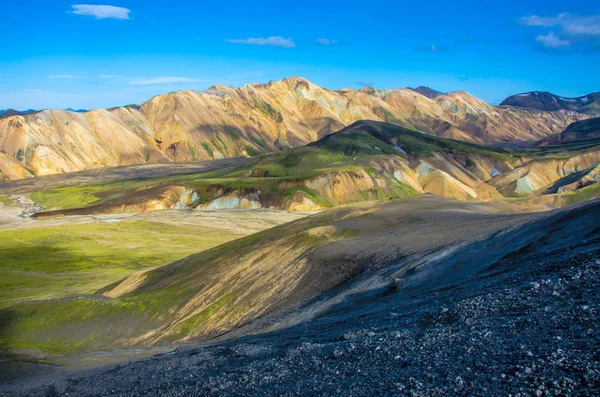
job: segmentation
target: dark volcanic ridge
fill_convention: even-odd
[[[408,89],[416,92],[426,97],[431,99],[436,98],[440,96],[445,95],[445,93],[423,86],[418,86],[420,87],[414,88],[408,87]]]
[[[8,109],[4,110],[0,108],[0,119],[9,117],[14,116],[24,115],[36,113],[38,112],[38,110],[30,109],[22,111],[18,111],[14,109]]]
[[[532,92],[514,95],[507,98],[502,102],[500,106],[510,106],[545,111],[559,111],[557,110],[571,111],[596,115],[600,114],[600,93],[593,93],[583,96],[575,98],[571,98],[561,97],[548,92],[533,91]]]

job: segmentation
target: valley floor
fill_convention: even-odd
[[[23,301],[39,299],[50,299],[94,292],[103,287],[137,272],[162,266],[191,254],[203,251],[233,240],[303,217],[308,214],[264,209],[257,210],[201,211],[176,210],[92,216],[74,216],[45,220],[25,219],[13,216],[6,223],[0,223],[0,308]]]

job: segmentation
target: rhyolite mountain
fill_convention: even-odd
[[[443,95],[445,95],[445,93],[432,89],[429,87],[424,86],[420,86],[416,88],[414,88],[408,87],[408,89],[416,92],[428,98],[433,99]]]
[[[96,180],[67,188],[45,188],[31,195],[32,200],[45,210],[32,216],[43,219],[73,215],[93,215],[111,213],[140,212],[177,208],[218,210],[223,209],[272,208],[290,211],[319,210],[356,202],[375,200],[389,200],[425,193],[430,193],[458,200],[486,200],[497,199],[556,206],[565,206],[600,196],[600,142],[593,142],[532,148],[503,149],[431,136],[387,123],[371,121],[360,121],[306,146],[242,161],[231,167],[167,177],[134,178],[100,182]]]
[[[511,96],[505,99],[500,106],[510,106],[528,109],[532,109],[549,112],[562,110],[588,114],[597,116],[600,115],[600,94],[598,92],[575,98],[569,98],[558,96],[548,92],[533,91],[533,92],[525,93]]]
[[[486,184],[495,174],[512,171],[518,159],[503,150],[431,136],[387,123],[368,121],[359,121],[336,133],[328,135],[309,145],[282,152],[273,153],[247,161],[235,167],[165,178],[154,178],[90,185],[84,184],[65,190],[40,191],[32,198],[47,210],[33,216],[38,219],[74,215],[152,211],[171,208],[210,209],[276,208],[291,211],[318,210],[355,202],[374,200],[389,200],[427,192],[459,200],[486,200],[501,197],[495,188]],[[44,199],[58,195],[62,197],[82,197],[82,202],[60,200],[52,203]]]
[[[181,91],[157,96],[143,104],[78,113],[64,110],[45,110],[33,114],[8,117],[0,120],[0,180],[14,179],[110,166],[245,157],[306,145],[360,120],[383,121],[437,136],[479,143],[495,143],[517,141],[535,141],[560,132],[570,123],[588,117],[581,114],[549,113],[530,110],[491,106],[465,92],[454,92],[431,99],[407,89],[385,90],[362,90],[346,89],[335,91],[324,89],[302,78],[294,77],[266,84],[251,84],[238,88],[216,85],[203,92]]]

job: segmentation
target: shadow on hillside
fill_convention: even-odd
[[[79,270],[82,261],[93,262],[82,253],[54,246],[49,240],[47,245],[32,245],[28,246],[14,243],[0,247],[0,269],[14,271],[15,275],[7,278],[0,281],[0,289],[5,291],[8,286],[18,284],[19,288],[27,287],[24,281],[17,278],[28,273],[35,275],[47,275],[51,276],[52,273],[74,270]],[[44,244],[44,241],[36,241],[36,243]],[[90,245],[96,242],[90,240]]]

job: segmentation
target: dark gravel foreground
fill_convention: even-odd
[[[311,321],[288,329],[152,358],[111,368],[73,374],[41,384],[33,381],[6,386],[3,395],[136,396],[232,395],[239,396],[345,395],[350,396],[395,395],[402,396],[576,396],[600,395],[600,242],[598,238],[568,249],[562,248],[547,252],[520,252],[497,262],[488,270],[462,282],[424,293],[397,292],[370,298],[349,308],[343,307]]]

